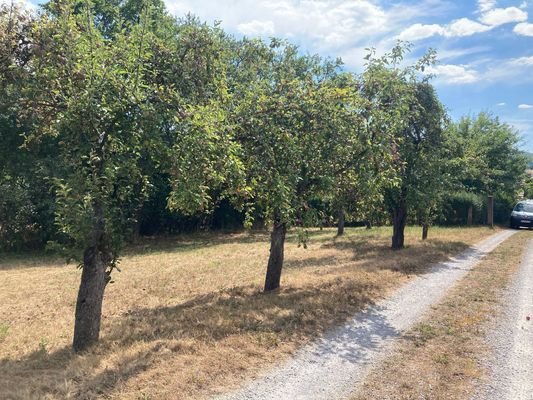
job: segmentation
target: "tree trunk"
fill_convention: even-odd
[[[468,208],[467,221],[467,225],[469,225],[469,226],[473,224],[473,206],[471,205],[470,204]]]
[[[98,341],[99,337],[104,290],[107,282],[106,267],[102,254],[97,247],[91,247],[86,250],[84,254],[83,267],[80,285],[78,293],[75,316],[75,322],[73,344],[74,352],[80,352],[86,349],[91,345]]]
[[[343,210],[341,208],[338,213],[338,219],[337,228],[338,226],[337,236],[341,236],[344,234],[345,220],[345,215]]]
[[[487,222],[490,228],[494,228],[494,196],[488,196],[487,201]]]
[[[406,223],[407,217],[407,210],[405,200],[401,199],[398,205],[393,208],[392,218],[393,220],[393,230],[392,245],[392,249],[396,250],[404,248],[404,231]]]
[[[286,225],[278,220],[276,220],[271,235],[271,244],[264,289],[265,292],[271,291],[279,288],[284,256],[284,245],[286,233]]]
[[[422,240],[426,240],[428,236],[429,225],[427,223],[423,223],[422,226]]]
[[[107,247],[105,237],[105,223],[103,205],[99,200],[95,199],[93,203],[94,218],[93,235],[93,245],[86,249],[83,256],[83,264],[81,280],[76,305],[73,345],[74,352],[79,352],[83,351],[99,340],[99,336],[103,298],[106,285],[110,278],[106,271],[109,264],[113,258]]]
[[[366,228],[367,230],[372,229],[372,224],[370,220],[366,220],[365,223]]]
[[[137,218],[135,221],[133,229],[133,233],[132,242],[135,244],[139,243],[140,239],[140,232],[141,224],[138,217]]]

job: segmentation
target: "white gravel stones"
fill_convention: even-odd
[[[480,259],[513,234],[516,231],[504,231],[492,236],[447,262],[435,265],[428,273],[417,277],[402,287],[390,298],[369,307],[354,317],[349,323],[334,330],[314,343],[301,349],[294,357],[259,378],[247,384],[241,390],[218,397],[222,400],[241,400],[245,399],[264,400],[328,400],[349,398],[357,384],[361,382],[372,366],[382,358],[391,348],[394,342],[405,330],[409,328],[434,304],[438,302],[449,288],[472,268]]]
[[[522,262],[520,271],[514,278],[511,285],[506,292],[503,298],[503,311],[493,322],[492,330],[487,339],[494,353],[484,362],[489,371],[489,379],[487,384],[478,391],[474,398],[481,400],[533,400],[533,240],[530,240]],[[525,319],[530,316],[530,320]]]

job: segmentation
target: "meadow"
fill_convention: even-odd
[[[401,251],[390,250],[391,226],[369,229],[348,227],[344,236],[336,238],[334,229],[310,230],[308,249],[299,246],[296,231],[288,234],[281,290],[263,294],[262,287],[269,248],[269,235],[265,233],[215,233],[147,238],[128,248],[120,264],[121,273],[116,273],[105,294],[100,342],[86,353],[74,354],[71,349],[74,310],[80,270],[58,258],[43,254],[1,255],[0,263],[0,397],[11,399],[187,399],[206,397],[230,389],[294,352],[297,348],[345,320],[364,307],[386,296],[413,276],[425,273],[431,265],[459,252],[495,232],[485,227],[431,228],[428,241],[420,241],[420,227],[406,228],[406,248]]]

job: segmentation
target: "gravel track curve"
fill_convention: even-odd
[[[488,343],[492,350],[492,356],[483,361],[489,372],[489,378],[486,385],[482,386],[473,398],[477,400],[533,400],[533,240],[530,239],[521,264],[521,268],[504,294],[502,303],[504,304],[501,314],[497,315],[492,324],[492,330],[487,336]],[[530,316],[530,321],[527,320],[526,316]]]
[[[439,301],[453,284],[462,277],[483,257],[516,232],[507,230],[496,234],[447,261],[436,265],[426,273],[417,277],[399,289],[389,298],[365,309],[344,325],[330,332],[312,344],[302,348],[293,357],[257,379],[246,384],[240,390],[217,397],[220,400],[318,400],[345,399],[350,397],[358,383],[361,383],[370,368],[390,351],[396,339],[406,330],[416,323],[431,306]]]

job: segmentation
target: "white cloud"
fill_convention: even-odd
[[[428,25],[418,24],[414,24],[400,33],[399,39],[408,41],[412,41],[419,40],[433,36],[439,34],[444,36],[445,29],[441,26],[437,24]]]
[[[374,46],[379,52],[388,50],[393,46],[398,33],[413,19],[442,15],[451,9],[450,2],[443,0],[424,0],[414,3],[399,2],[387,8],[378,0],[188,0],[164,0],[170,12],[178,17],[191,13],[208,22],[221,21],[221,25],[228,33],[250,36],[272,36],[289,39],[294,43],[302,47],[303,51],[334,57],[341,56],[349,68],[360,68],[363,64],[364,47]]]
[[[497,1],[489,0],[478,0],[478,11],[481,15],[477,21],[464,17],[443,25],[434,24],[428,25],[417,23],[403,30],[398,37],[401,39],[414,41],[423,39],[438,35],[446,37],[463,37],[489,31],[496,27],[501,25],[515,22],[519,22],[514,31],[519,34],[533,36],[533,25],[524,23],[528,17],[528,13],[517,7],[495,8]]]
[[[473,34],[487,31],[491,29],[491,27],[479,23],[475,21],[471,20],[467,18],[462,18],[455,21],[448,25],[445,32],[445,36],[451,37],[458,36],[460,37],[473,35]]]
[[[483,13],[488,11],[492,9],[496,6],[496,0],[478,0],[478,10]]]
[[[495,104],[500,107],[502,107],[506,105],[506,103],[504,102],[499,103]]]
[[[270,36],[274,35],[275,30],[273,21],[265,21],[253,20],[247,23],[242,23],[237,25],[237,30],[244,35],[251,36]]]
[[[527,36],[533,36],[533,24],[525,22],[516,25],[513,30],[516,33],[520,35]]]
[[[323,44],[334,42],[337,47],[363,37],[387,33],[392,29],[387,22],[387,15],[384,10],[369,0],[353,2],[338,0],[315,1],[311,0],[303,0],[296,2],[289,0],[232,0],[225,2],[214,0],[195,1],[191,0],[167,0],[168,7],[176,14],[191,12],[208,21],[221,20],[224,27],[242,33],[243,31],[251,35],[253,31],[261,34],[265,32],[281,37],[292,37],[298,34],[298,38],[311,41],[319,47]]]
[[[457,47],[452,47],[450,48],[442,47],[438,49],[438,59],[441,61],[457,59],[466,56],[471,56],[475,54],[482,53],[486,53],[491,51],[491,47],[486,45],[481,46],[465,47]]]
[[[527,104],[521,104],[517,107],[520,109],[533,109],[533,105]]]
[[[525,57],[506,59],[489,59],[479,66],[479,71],[481,69],[482,81],[487,83],[500,82],[505,82],[508,84],[521,84],[521,85],[533,83],[533,56],[529,57]]]
[[[525,56],[527,57],[523,57],[512,59],[509,62],[509,64],[514,66],[523,67],[533,66],[533,56],[528,56],[530,57]]]
[[[229,0],[224,2],[216,0],[166,0],[167,4],[172,13],[178,16],[190,12],[207,21],[221,20],[224,28],[231,32],[255,36],[262,36],[266,35],[287,38],[295,37],[301,43],[310,44],[310,51],[334,51],[358,43],[367,47],[370,38],[375,38],[393,32],[397,25],[390,23],[390,12],[383,9],[372,0],[347,1],[343,0],[302,0],[298,1],[286,0]]]
[[[436,75],[439,80],[444,83],[451,84],[470,84],[479,81],[480,77],[479,73],[475,70],[468,66],[460,65],[449,64],[447,65],[440,65],[433,67],[428,68],[427,71],[428,73]]]
[[[400,33],[399,38],[403,40],[408,40],[413,41],[422,39],[437,35],[441,35],[447,37],[459,37],[470,36],[474,34],[484,32],[493,28],[467,18],[461,18],[447,25],[441,25],[435,24],[431,25],[415,24],[409,27]]]
[[[516,7],[509,7],[507,8],[498,8],[490,10],[486,12],[481,16],[480,21],[485,24],[494,27],[513,22],[522,22],[527,20],[528,16],[527,12],[524,11]]]

